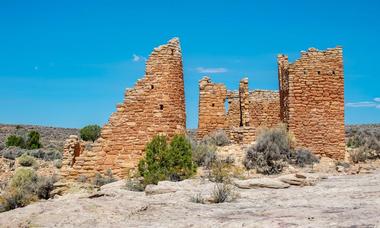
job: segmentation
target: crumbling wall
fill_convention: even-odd
[[[280,114],[279,96],[277,91],[249,91],[248,86],[248,78],[244,78],[239,82],[239,91],[230,91],[226,92],[226,87],[222,84],[215,84],[207,77],[200,80],[199,117],[199,122],[197,137],[201,138],[211,133],[216,130],[221,129],[225,130],[232,142],[247,144],[254,141],[258,127],[271,127],[277,125],[280,121],[279,112]],[[225,101],[229,102],[226,113],[225,106]]]
[[[246,126],[250,126],[250,122],[251,118],[250,117],[250,113],[249,108],[250,110],[249,99],[248,79],[249,78],[244,78],[240,81],[239,85],[239,89],[240,105],[240,112],[241,116],[240,119],[241,123],[240,124],[241,127]]]
[[[130,169],[135,168],[143,155],[146,143],[152,139],[155,135],[160,134],[166,135],[170,138],[175,134],[185,133],[186,123],[184,89],[182,62],[182,57],[179,40],[175,37],[166,44],[154,49],[146,63],[146,68],[145,77],[137,81],[135,87],[126,90],[125,95],[124,102],[117,105],[117,111],[111,115],[108,123],[102,128],[101,137],[92,144],[90,149],[85,149],[79,156],[75,158],[75,163],[70,165],[69,149],[64,151],[64,159],[62,171],[62,175],[70,178],[74,178],[79,175],[94,176],[96,172],[103,173],[110,168],[116,177],[122,177],[126,175]],[[67,148],[70,148],[69,141]]]
[[[208,77],[203,77],[199,82],[199,115],[197,137],[201,138],[210,133],[218,129],[224,129],[227,123],[226,118],[225,102],[227,97],[227,92],[226,87],[222,84],[218,84],[212,83]]]
[[[249,97],[249,102],[250,106],[249,108],[251,119],[251,125],[256,128],[263,127],[268,127],[266,128],[274,127],[281,122],[280,117],[280,100],[278,91],[262,90],[255,90],[250,92]]]
[[[301,52],[301,58],[292,63],[288,63],[288,57],[281,54],[278,58],[279,76],[281,107],[281,116],[282,120],[295,135],[297,142],[297,146],[308,148],[317,154],[343,160],[345,151],[344,124],[344,86],[343,65],[342,48],[338,47],[321,51],[311,48],[306,52]]]
[[[227,126],[234,127],[239,127],[241,124],[240,102],[239,92],[237,91],[228,91],[227,94],[227,100],[228,104],[226,117],[227,119]]]

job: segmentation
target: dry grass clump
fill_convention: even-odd
[[[212,194],[212,202],[215,203],[231,202],[237,198],[237,194],[234,190],[232,185],[223,183],[218,183],[217,185],[216,183]]]

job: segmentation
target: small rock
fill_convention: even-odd
[[[289,175],[285,175],[278,177],[278,181],[279,180],[283,182],[291,185],[304,186],[308,186],[315,185],[317,181],[317,178],[310,177],[304,178],[300,178],[296,177],[296,175],[291,174]]]
[[[337,167],[336,165],[336,170],[339,172],[344,172],[345,170],[346,169],[342,166],[338,165]]]
[[[57,182],[52,185],[56,188],[64,187],[68,187],[69,184],[65,182]]]
[[[145,190],[145,194],[148,195],[150,195],[163,194],[176,192],[178,189],[170,183],[164,183],[169,181],[163,181],[161,182],[160,182],[156,185],[151,184],[146,186]],[[173,181],[172,183],[174,183]]]
[[[295,177],[305,179],[308,177],[304,174],[300,173],[296,173],[295,176]]]
[[[236,180],[234,181],[234,185],[239,188],[245,189],[258,188],[271,188],[278,189],[287,188],[291,185],[288,184],[275,179],[269,178],[257,178],[259,179],[240,180]]]

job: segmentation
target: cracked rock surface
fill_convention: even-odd
[[[240,196],[233,202],[217,204],[201,204],[190,202],[190,198],[199,193],[206,197],[214,189],[214,183],[197,179],[173,183],[165,182],[162,186],[173,191],[165,191],[160,194],[153,194],[147,195],[143,192],[134,192],[126,190],[121,182],[103,187],[96,195],[82,194],[68,194],[58,198],[40,202],[21,208],[0,214],[0,227],[177,227],[310,227],[375,227],[380,225],[380,170],[367,174],[331,176],[327,179],[320,180],[315,186],[292,186],[282,189],[261,188],[247,189],[236,188]]]

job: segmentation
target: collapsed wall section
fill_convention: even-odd
[[[321,51],[311,48],[306,52],[301,52],[301,58],[292,63],[288,63],[288,57],[281,54],[278,58],[281,110],[281,120],[286,123],[289,129],[295,136],[298,146],[305,147],[322,156],[326,156],[337,159],[343,159],[345,154],[344,121],[344,86],[343,65],[342,48],[338,47]]]
[[[80,144],[81,141],[72,139],[67,141],[67,145],[64,153],[62,173],[63,176],[74,178],[79,175],[90,176],[94,176],[98,172],[103,173],[110,168],[115,176],[122,177],[128,174],[129,169],[135,168],[143,155],[145,146],[155,135],[160,134],[166,135],[170,138],[175,134],[181,134],[185,133],[186,123],[184,87],[182,63],[182,56],[179,41],[176,37],[166,44],[154,49],[146,63],[146,70],[144,79],[138,80],[134,88],[127,89],[125,93],[124,102],[117,105],[117,111],[111,115],[108,123],[102,128],[101,137],[81,152],[79,156],[75,157],[75,163],[71,162],[73,157],[71,150],[76,147],[75,144]]]

